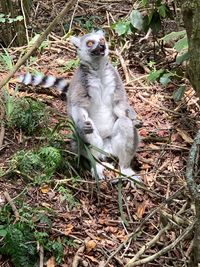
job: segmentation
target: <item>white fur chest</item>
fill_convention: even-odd
[[[115,117],[113,111],[113,99],[115,87],[116,86],[115,82],[115,78],[113,72],[109,69],[105,69],[105,71],[102,71],[98,73],[96,72],[90,75],[88,81],[89,88],[88,92],[90,96],[90,106],[88,111],[90,117],[93,121],[99,131],[100,135],[104,138],[110,135],[111,135],[113,127],[115,121]]]

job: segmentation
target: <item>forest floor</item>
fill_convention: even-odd
[[[111,60],[117,67],[123,80],[128,96],[129,102],[143,121],[143,126],[139,131],[141,139],[135,162],[135,167],[145,186],[134,185],[126,179],[122,184],[113,181],[118,176],[107,170],[107,180],[101,181],[98,189],[96,183],[91,177],[89,172],[75,166],[77,177],[72,170],[57,171],[48,183],[38,184],[21,174],[6,175],[10,160],[17,151],[24,150],[36,150],[43,146],[49,145],[49,139],[38,132],[31,136],[26,135],[20,130],[6,126],[3,144],[0,148],[0,168],[3,174],[0,179],[0,207],[9,206],[4,193],[8,192],[17,211],[19,218],[10,209],[10,222],[30,220],[34,229],[40,232],[47,232],[49,241],[57,240],[63,244],[64,250],[60,260],[53,247],[49,252],[44,246],[44,266],[59,266],[63,267],[72,266],[124,266],[129,260],[135,256],[135,266],[187,266],[190,253],[193,236],[188,230],[194,219],[194,208],[186,184],[185,175],[188,153],[200,123],[199,118],[200,113],[195,94],[189,83],[185,81],[187,89],[181,100],[176,103],[172,97],[180,82],[171,82],[166,87],[157,82],[153,83],[148,82],[149,69],[147,64],[149,60],[155,61],[157,66],[168,69],[175,63],[176,52],[171,48],[156,46],[155,51],[152,37],[139,43],[142,34],[128,38],[123,53],[119,53],[123,43],[110,27],[111,21],[125,15],[130,11],[131,5],[128,0],[119,13],[119,5],[117,1],[107,9],[106,3],[98,2],[96,9],[101,14],[94,23],[105,28],[111,47]],[[20,69],[21,73],[36,70],[40,72],[70,79],[77,65],[75,50],[68,40],[62,38],[60,27],[57,32],[51,33],[48,40],[31,58],[28,64]],[[56,130],[63,138],[65,150],[69,147],[69,129],[67,125],[66,104],[60,98],[57,92],[20,85],[16,92],[17,83],[11,81],[7,87],[10,94],[17,98],[29,97],[37,101],[43,102],[48,108],[48,124],[41,127],[53,130],[62,124],[62,129]],[[34,24],[33,31],[42,31],[51,19],[52,13],[60,11],[61,1],[55,1],[53,11],[48,1],[34,1],[39,3],[37,9],[35,3]],[[91,8],[91,3],[84,1],[75,12],[75,18],[83,19],[86,13],[88,18],[94,13],[94,4]],[[15,62],[26,47],[7,49],[12,58]],[[0,256],[0,266],[5,267],[13,266],[9,257]],[[88,32],[82,26],[86,24],[83,20],[81,26],[76,23],[74,26],[77,32]],[[1,78],[5,76],[8,71],[2,63],[0,71]],[[167,251],[160,256],[156,254],[167,247]],[[41,244],[38,253],[41,261],[42,248]],[[184,238],[175,244],[180,236]],[[183,236],[188,231],[189,235]],[[146,259],[143,263],[139,261]],[[36,218],[40,214],[40,219]]]

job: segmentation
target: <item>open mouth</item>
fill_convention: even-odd
[[[99,56],[104,56],[105,55],[105,51],[106,47],[105,45],[98,45],[100,46],[96,46],[98,47],[94,49],[91,53],[92,55]]]

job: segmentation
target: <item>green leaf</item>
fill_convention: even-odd
[[[5,23],[6,21],[6,19],[4,18],[0,18],[0,23]]]
[[[189,58],[189,53],[187,50],[187,52],[181,55],[176,58],[176,62],[177,64],[181,64],[183,62],[188,60]]]
[[[161,19],[159,13],[158,14],[157,10],[153,10],[149,15],[149,27],[152,29],[153,33],[158,33],[161,28]]]
[[[143,6],[147,5],[148,1],[149,0],[142,0],[141,3]]]
[[[151,72],[150,73],[148,76],[148,80],[154,82],[152,81],[156,81],[161,75],[164,71],[163,69],[158,69],[160,70],[154,70]]]
[[[181,85],[179,88],[174,91],[173,96],[174,101],[177,102],[181,100],[184,95],[186,88],[186,86],[185,85]]]
[[[23,16],[17,16],[16,19],[18,21],[22,21],[23,20]]]
[[[127,32],[129,29],[129,23],[121,21],[117,22],[116,25],[115,23],[113,27],[117,34],[120,36],[126,33],[127,33]]]
[[[3,229],[0,229],[0,237],[5,237],[7,234],[7,230]]]
[[[158,9],[159,15],[163,18],[167,17],[166,16],[166,12],[167,10],[165,5],[164,4],[158,7]]]
[[[136,28],[138,30],[142,30],[143,28],[143,17],[141,13],[137,10],[133,10],[130,15],[130,19],[131,23],[135,29]]]
[[[178,39],[178,38],[183,37],[186,35],[186,30],[182,30],[184,31],[174,32],[172,32],[166,35],[162,38],[160,39],[163,40],[165,42],[167,42]]]
[[[186,35],[185,37],[184,37],[175,43],[177,44],[174,45],[174,49],[178,52],[180,52],[184,50],[184,49],[188,49],[188,40]]]
[[[161,84],[165,86],[170,82],[171,82],[171,81],[170,77],[174,75],[171,73],[167,73],[163,74],[160,78],[160,80],[159,80]]]

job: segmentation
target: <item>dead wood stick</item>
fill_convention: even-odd
[[[198,200],[200,203],[199,198],[199,188],[196,182],[195,181],[194,169],[196,164],[197,164],[199,155],[200,139],[200,130],[199,130],[194,140],[194,142],[190,149],[186,170],[186,178],[187,184],[191,194],[194,199],[194,200]]]
[[[120,62],[120,63],[124,73],[126,81],[126,83],[127,85],[130,81],[130,77],[128,71],[128,67],[127,69],[126,63],[120,52],[119,52],[117,48],[115,52],[114,51],[110,52],[114,54],[119,58]]]
[[[194,222],[188,227],[187,227],[183,233],[184,234],[182,234],[170,244],[162,249],[158,252],[152,255],[140,260],[133,262],[132,259],[124,266],[126,267],[132,267],[137,266],[148,263],[154,260],[163,255],[172,249],[179,243],[184,239],[186,238],[189,233],[193,230],[195,222]]]
[[[199,243],[200,237],[200,202],[199,185],[196,180],[198,179],[200,150],[200,130],[198,130],[198,131],[189,152],[188,160],[186,168],[186,177],[187,185],[189,189],[190,193],[195,204],[196,215],[196,219],[194,235],[193,244],[191,248],[190,266],[198,266],[199,264],[199,258],[200,242]]]
[[[169,203],[180,194],[185,187],[186,186],[182,186],[181,188],[176,191],[173,195],[166,199],[161,203],[159,207],[157,207],[152,211],[151,211],[149,215],[148,213],[141,223],[133,233],[129,234],[126,240],[122,243],[119,246],[108,258],[106,262],[104,267],[107,266],[110,261],[119,251],[123,249],[130,240],[134,238],[142,228],[148,220],[149,219],[157,212],[161,209],[168,203]]]
[[[138,94],[137,96],[143,101],[158,109],[166,112],[171,113],[178,116],[182,116],[182,114],[174,111],[167,108],[162,107],[156,104],[149,100],[145,99],[142,95],[138,93]]]
[[[91,238],[87,237],[84,242],[84,243],[77,251],[75,255],[72,263],[72,267],[78,267],[79,264],[82,258],[81,257],[79,254],[79,253],[83,253],[85,249],[85,245],[90,239]]]
[[[52,30],[57,23],[60,22],[75,3],[75,1],[71,0],[70,0],[63,9],[49,25],[45,31],[43,32],[30,49],[22,58],[20,58],[13,68],[7,75],[0,83],[0,89],[8,82],[20,67],[20,66],[24,64],[25,62],[33,53],[41,44],[46,38],[47,36]]]
[[[43,246],[40,245],[39,250],[39,267],[44,267],[44,250]]]
[[[10,205],[16,218],[16,221],[18,221],[20,217],[19,213],[15,205],[8,192],[6,192],[8,191],[4,192],[4,195],[7,201]]]
[[[3,122],[5,115],[5,108],[4,103],[1,97],[1,94],[0,97],[0,109],[1,107],[0,111],[1,109],[0,120],[0,148],[2,147],[4,139],[5,132],[4,121]]]
[[[155,244],[166,231],[170,229],[171,225],[171,224],[168,223],[165,227],[160,230],[155,237],[143,246],[140,249],[135,255],[129,262],[129,264],[132,263],[136,262],[144,252]]]

